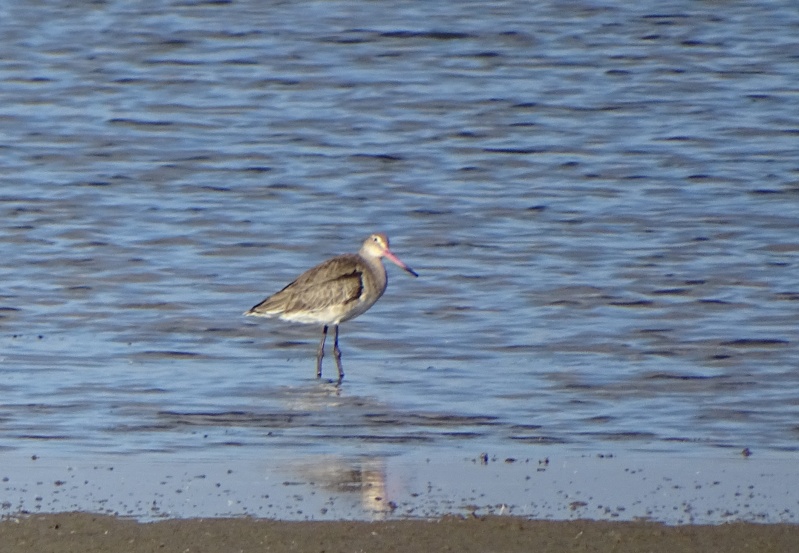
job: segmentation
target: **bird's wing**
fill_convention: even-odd
[[[353,256],[346,255],[333,258],[307,271],[286,287],[249,310],[253,314],[283,313],[287,314],[305,311],[310,312],[321,311],[334,306],[345,305],[360,298],[363,290],[363,269]]]

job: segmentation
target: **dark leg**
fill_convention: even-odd
[[[324,347],[327,335],[328,329],[328,325],[324,325],[322,333],[322,338],[318,348],[317,357],[317,378],[321,378],[322,370],[322,361],[324,354]]]
[[[338,338],[338,325],[334,326],[335,333],[334,352],[338,371],[339,377],[339,383],[343,380],[344,376],[341,360],[341,351],[339,347]]]

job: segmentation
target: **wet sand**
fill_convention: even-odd
[[[424,552],[439,551],[476,552],[638,552],[690,553],[726,552],[786,553],[794,550],[799,540],[799,525],[735,523],[713,526],[667,526],[652,522],[534,521],[510,517],[448,517],[433,521],[410,520],[386,522],[287,522],[243,518],[170,520],[152,523],[140,523],[129,519],[80,513],[66,513],[7,518],[0,522],[0,543],[4,552],[13,553],[35,552],[84,553],[123,551],[128,553],[151,552],[238,552],[289,551],[318,553],[395,551]]]

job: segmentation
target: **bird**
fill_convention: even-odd
[[[418,273],[403,262],[390,250],[388,237],[383,233],[374,233],[365,240],[357,254],[343,254],[329,259],[303,273],[280,291],[268,297],[244,313],[248,316],[267,317],[293,322],[322,325],[322,336],[317,350],[316,367],[316,378],[321,378],[325,343],[330,325],[334,330],[334,354],[338,371],[338,384],[342,382],[344,376],[339,345],[339,324],[361,315],[374,305],[387,289],[387,274],[382,259],[386,258],[412,276],[419,277]]]

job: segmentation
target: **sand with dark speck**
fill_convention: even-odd
[[[5,553],[103,553],[114,552],[137,553],[198,553],[287,551],[315,553],[360,552],[502,552],[571,553],[575,552],[652,553],[752,553],[790,553],[799,545],[799,525],[734,523],[712,526],[668,526],[649,522],[537,521],[508,517],[449,517],[431,521],[409,520],[385,522],[287,522],[244,518],[230,519],[188,519],[143,523],[121,518],[80,513],[9,517],[0,522],[0,549]]]

